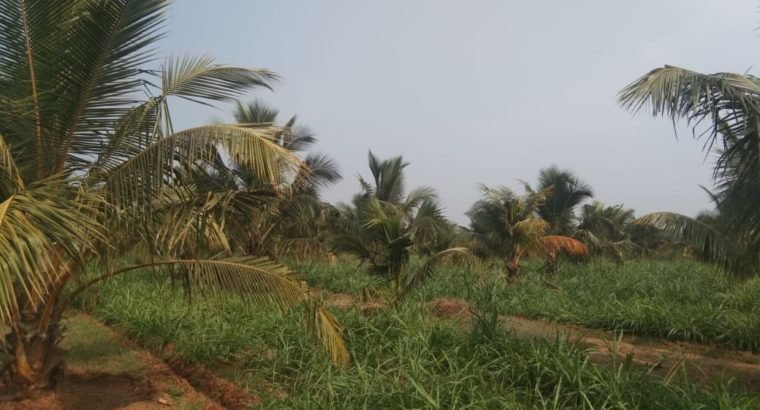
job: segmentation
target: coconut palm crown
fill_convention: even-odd
[[[704,74],[673,66],[666,66],[650,71],[623,89],[619,94],[619,101],[623,107],[634,112],[645,110],[654,116],[666,116],[674,122],[682,118],[693,128],[695,138],[703,141],[705,150],[716,154],[713,175],[715,190],[711,195],[720,210],[722,231],[691,217],[672,213],[657,213],[644,216],[638,221],[662,229],[702,250],[704,256],[726,270],[738,274],[752,274],[760,271],[760,205],[760,102],[760,79],[750,74],[719,73]]]

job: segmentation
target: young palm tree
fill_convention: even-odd
[[[328,253],[326,243],[329,226],[335,211],[330,205],[321,201],[320,194],[322,189],[335,183],[342,178],[334,160],[327,155],[316,153],[308,153],[303,158],[303,163],[285,190],[286,194],[269,201],[266,206],[260,207],[240,216],[237,221],[234,237],[242,239],[242,247],[247,254],[257,255],[284,256],[297,259],[325,257]],[[281,146],[296,154],[303,155],[317,140],[308,128],[297,125],[297,120],[294,115],[285,124],[283,131],[276,139]],[[237,122],[243,126],[277,123],[278,111],[257,101],[247,104],[238,103],[234,115]],[[236,172],[244,182],[247,189],[261,189],[254,173],[240,164],[235,164]]]
[[[372,176],[372,182],[368,182],[360,175],[359,180],[363,191],[354,198],[353,204],[357,215],[361,213],[368,200],[373,198],[383,203],[395,206],[402,212],[405,224],[413,228],[415,233],[415,250],[424,255],[428,256],[447,248],[451,238],[451,225],[443,215],[443,207],[434,190],[428,187],[418,187],[405,194],[405,175],[403,171],[409,164],[400,156],[382,160],[378,158],[370,151],[368,155],[369,166]]]
[[[550,224],[550,231],[557,235],[572,235],[576,222],[575,208],[585,200],[593,197],[593,189],[568,170],[562,170],[555,166],[540,170],[537,190],[551,192],[538,207],[538,214]]]
[[[608,206],[598,201],[582,206],[578,225],[573,237],[586,244],[592,253],[608,256],[621,263],[629,256],[640,254],[642,249],[632,241],[629,233],[630,227],[635,219],[633,209],[625,209],[622,205]]]
[[[626,209],[621,205],[608,206],[599,201],[595,201],[590,204],[585,204],[581,209],[580,219],[578,229],[588,231],[596,236],[600,238],[616,241],[625,239],[625,228],[635,220],[634,211],[631,209]]]
[[[396,299],[400,299],[418,286],[432,275],[436,266],[454,256],[467,256],[466,248],[449,248],[438,252],[428,257],[421,267],[412,272],[408,271],[412,248],[415,242],[416,226],[408,220],[405,210],[398,206],[375,198],[368,198],[361,207],[342,217],[338,222],[339,230],[333,241],[334,250],[351,253],[370,264],[370,272],[386,278],[393,282],[393,288]]]
[[[662,213],[644,217],[641,222],[648,222],[679,236],[696,247],[708,250],[711,259],[727,270],[737,273],[756,273],[760,264],[760,235],[756,234],[760,228],[760,140],[760,79],[752,75],[727,73],[703,74],[673,66],[665,66],[651,71],[626,87],[619,94],[620,103],[626,108],[635,112],[647,108],[655,116],[669,116],[671,120],[684,119],[695,128],[695,137],[704,140],[704,149],[710,151],[716,148],[717,158],[714,168],[714,178],[716,189],[714,196],[719,204],[725,230],[741,240],[741,254],[735,253],[734,240],[725,240],[724,236],[707,225],[681,215]]]
[[[449,248],[432,252],[433,246],[429,244],[430,256],[424,264],[414,272],[407,272],[412,250],[420,239],[431,241],[449,227],[434,191],[429,188],[417,188],[404,197],[404,179],[403,170],[408,164],[400,156],[381,161],[370,152],[369,163],[374,181],[374,185],[359,177],[363,191],[354,198],[353,205],[341,205],[339,209],[340,215],[336,222],[336,232],[333,239],[333,248],[337,251],[351,253],[370,265],[370,272],[392,280],[396,297],[401,298],[433,274],[436,265],[452,256],[466,254],[466,248]]]
[[[539,254],[545,256],[552,270],[559,253],[566,252],[576,255],[585,255],[587,250],[584,244],[570,237],[549,235],[550,224],[538,215],[538,211],[551,191],[528,191],[524,196],[519,196],[504,186],[494,189],[482,186],[482,198],[473,205],[467,214],[470,219],[469,234],[476,244],[474,252],[483,256],[493,256],[503,259],[509,283],[517,283],[521,257]]]
[[[220,66],[208,58],[170,58],[156,72],[143,69],[154,57],[153,46],[163,35],[167,0],[123,0],[101,1],[77,0],[0,0],[0,256],[0,317],[5,326],[3,383],[24,397],[53,386],[62,364],[62,352],[57,346],[62,336],[61,317],[71,300],[92,285],[110,277],[146,267],[169,268],[184,276],[183,285],[222,297],[237,293],[249,300],[285,308],[309,301],[308,293],[292,272],[265,259],[232,257],[225,234],[227,210],[256,203],[262,196],[279,195],[280,187],[287,184],[285,169],[300,169],[301,161],[275,141],[284,128],[270,125],[255,127],[215,124],[175,132],[169,116],[169,99],[178,98],[207,103],[231,101],[251,90],[266,86],[277,77],[265,70]],[[311,311],[314,327],[335,361],[344,362],[347,357],[336,322],[327,312],[319,308]],[[261,182],[260,192],[200,183],[202,176],[236,178],[227,164],[230,158],[254,171]],[[143,256],[147,262],[134,266],[123,266],[122,255]],[[88,270],[99,267],[104,273],[86,276]]]

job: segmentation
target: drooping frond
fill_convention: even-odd
[[[552,235],[541,237],[539,241],[542,252],[546,253],[555,254],[566,253],[573,256],[586,256],[588,253],[588,249],[586,245],[579,241],[573,238],[562,236],[557,236]]]
[[[220,252],[231,252],[231,247],[225,231],[226,213],[234,211],[233,203],[238,195],[237,191],[200,194],[189,189],[177,189],[172,191],[175,195],[165,195],[161,197],[160,204],[153,212],[153,229],[145,233],[153,244],[155,251],[165,255],[197,255],[201,251],[213,254]],[[129,229],[128,225],[121,229]]]
[[[288,175],[284,174],[301,165],[300,160],[290,152],[272,141],[271,133],[277,131],[270,128],[249,128],[227,125],[208,125],[181,131],[156,142],[105,174],[110,200],[122,206],[128,206],[138,199],[149,200],[156,197],[163,187],[172,183],[173,171],[175,167],[191,167],[197,164],[203,164],[210,167],[218,158],[218,153],[221,148],[237,162],[254,171],[266,187],[275,190],[280,189],[282,184],[287,182]]]
[[[760,80],[752,75],[727,73],[703,74],[671,66],[666,66],[651,71],[621,91],[619,98],[622,105],[635,112],[648,107],[654,116],[669,116],[673,121],[682,118],[693,126],[697,137],[706,137],[705,148],[709,150],[715,147],[720,149],[714,175],[718,188],[718,197],[726,197],[740,209],[732,213],[734,229],[749,222],[756,229],[760,224],[760,218],[755,210],[760,203],[760,199],[756,194],[760,164]]]
[[[333,315],[317,302],[312,302],[307,309],[307,326],[320,342],[334,364],[341,365],[347,365],[349,362],[349,354],[342,336],[342,327]]]
[[[645,215],[636,220],[635,223],[652,226],[663,231],[677,239],[682,241],[691,246],[697,251],[699,256],[705,260],[715,263],[722,268],[728,271],[740,274],[749,274],[752,262],[738,253],[724,235],[709,225],[696,219],[679,214],[664,212],[659,212]]]
[[[151,267],[169,267],[180,268],[182,277],[182,284],[188,292],[196,292],[206,296],[223,298],[231,294],[237,295],[254,303],[277,306],[282,309],[288,309],[305,301],[307,297],[297,275],[285,267],[266,258],[244,257],[234,257],[222,259],[166,260],[154,262],[120,270],[120,272]]]
[[[170,268],[172,273],[180,276],[179,283],[189,292],[196,292],[207,297],[217,297],[223,300],[233,294],[248,302],[277,307],[283,310],[287,310],[302,304],[307,304],[306,327],[312,331],[335,364],[344,365],[348,363],[348,353],[341,336],[342,328],[335,318],[311,298],[309,290],[305,283],[300,281],[298,276],[287,268],[266,258],[242,257],[199,260],[164,260],[128,267],[105,274],[90,281],[74,291],[73,297],[100,281],[126,272],[150,268]]]
[[[422,266],[413,273],[410,276],[403,287],[399,290],[398,298],[400,299],[423,283],[433,275],[436,267],[442,263],[452,260],[454,258],[461,258],[465,259],[470,256],[469,249],[462,247],[461,247],[447,249],[429,257]]]
[[[728,120],[732,122],[740,120],[745,113],[741,111],[757,111],[757,98],[760,94],[760,84],[756,78],[750,75],[728,73],[704,74],[677,67],[667,65],[651,71],[626,87],[619,94],[619,102],[626,108],[635,112],[649,107],[653,116],[667,115],[674,119],[684,118],[690,121],[698,121],[703,118]],[[706,124],[712,127],[713,136],[717,136],[721,126],[720,121],[713,124]],[[732,114],[721,110],[741,110]]]
[[[2,135],[0,133],[0,198],[3,198],[16,192],[24,187],[22,176],[17,166],[10,148],[6,143]]]
[[[97,198],[78,191],[64,181],[59,179],[41,181],[20,192],[5,198],[0,204],[0,285],[0,319],[6,323],[18,309],[17,298],[23,294],[32,303],[38,302],[53,281],[63,273],[60,269],[61,260],[69,255],[81,255],[93,249],[95,244],[105,239],[102,227],[95,221]]]
[[[714,171],[716,191],[713,197],[720,205],[722,231],[733,238],[728,242],[745,261],[732,268],[725,259],[730,253],[717,249],[724,240],[716,236],[712,240],[706,231],[699,234],[702,227],[680,220],[681,223],[664,225],[700,243],[706,257],[733,271],[744,270],[747,262],[756,267],[760,246],[757,233],[760,229],[760,178],[760,80],[752,75],[727,73],[703,74],[671,66],[666,66],[651,71],[621,91],[619,99],[623,106],[633,111],[649,108],[653,116],[668,116],[674,121],[684,119],[693,127],[696,138],[704,138],[705,150],[718,153]]]

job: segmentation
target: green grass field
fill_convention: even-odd
[[[701,264],[683,261],[637,261],[622,266],[601,262],[584,265],[564,265],[559,275],[550,279],[562,288],[558,291],[544,286],[539,274],[526,272],[519,287],[510,287],[486,266],[444,269],[439,275],[396,309],[384,309],[363,313],[360,309],[334,310],[343,325],[353,364],[345,369],[331,367],[305,335],[300,312],[278,313],[265,308],[247,306],[233,299],[225,301],[195,300],[188,306],[182,293],[145,272],[118,278],[104,284],[84,302],[84,307],[156,351],[169,344],[185,358],[203,363],[262,396],[268,408],[327,408],[350,409],[373,408],[645,408],[672,409],[715,408],[759,408],[760,404],[736,386],[726,387],[721,381],[710,391],[702,390],[679,374],[667,385],[658,377],[622,359],[602,368],[591,363],[580,347],[558,340],[539,341],[522,340],[504,333],[496,322],[497,313],[549,318],[601,328],[617,328],[648,335],[720,343],[741,347],[754,346],[759,323],[754,317],[759,281],[740,282],[720,275]],[[369,286],[383,294],[383,284],[355,270],[355,264],[323,265],[297,266],[312,285],[336,292],[359,293]],[[430,315],[423,302],[440,296],[464,298],[485,313],[469,330]]]
[[[760,345],[760,279],[739,280],[720,273],[714,267],[684,259],[642,260],[629,261],[622,266],[602,259],[586,264],[563,263],[558,275],[547,279],[561,288],[553,291],[543,281],[546,277],[538,264],[529,264],[523,269],[520,286],[509,286],[500,272],[500,266],[480,264],[467,268],[457,267],[444,268],[417,293],[426,300],[436,297],[455,297],[473,301],[484,288],[495,292],[499,313],[547,319],[607,330],[617,330],[632,334],[719,345],[755,351]],[[356,272],[355,265],[316,265],[297,266],[310,282],[317,286],[336,292],[358,293],[363,287],[378,287],[378,281]]]

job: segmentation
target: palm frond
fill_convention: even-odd
[[[553,254],[566,253],[575,256],[586,256],[588,253],[588,249],[585,244],[573,238],[562,236],[551,235],[542,237],[539,239],[541,251],[546,253]]]
[[[433,255],[426,260],[425,263],[412,274],[401,289],[399,290],[398,297],[400,299],[423,283],[433,275],[437,266],[444,262],[458,257],[461,258],[469,258],[470,254],[468,249],[463,247],[459,247],[455,248],[450,248]]]
[[[336,183],[342,179],[338,166],[334,159],[324,154],[310,153],[303,159],[304,165],[299,171],[299,173],[295,178],[296,182],[293,184],[301,190],[310,190],[317,194],[320,189]]]
[[[313,300],[305,283],[300,281],[298,275],[281,265],[266,258],[236,257],[211,260],[188,260],[184,259],[155,261],[148,263],[127,267],[101,276],[90,281],[74,291],[73,297],[102,280],[131,271],[161,267],[173,268],[175,275],[178,267],[182,278],[179,282],[188,292],[197,292],[204,296],[224,299],[234,294],[250,303],[274,306],[283,310],[288,310],[298,305],[307,304],[307,315],[306,319],[307,329],[312,331],[335,364],[344,365],[348,363],[348,353],[341,335],[342,329],[337,320],[327,311]]]
[[[252,170],[268,188],[275,190],[280,189],[288,176],[283,174],[300,166],[300,159],[273,141],[270,134],[277,131],[270,128],[249,128],[227,125],[208,125],[181,131],[156,142],[105,174],[110,200],[123,207],[131,205],[139,199],[145,201],[156,197],[163,187],[172,184],[173,169],[177,166],[191,167],[200,162],[210,166],[217,160],[218,150],[221,148],[237,162]]]
[[[649,108],[653,116],[668,116],[674,121],[683,118],[692,126],[697,138],[706,137],[705,148],[709,152],[717,142],[719,138],[723,138],[723,147],[731,147],[719,157],[715,170],[716,179],[721,171],[730,166],[732,161],[757,160],[757,150],[749,151],[757,147],[758,123],[760,119],[760,80],[752,75],[727,73],[703,74],[677,67],[666,66],[651,71],[626,87],[618,95],[619,101],[623,107],[634,112]],[[697,134],[697,128],[704,125],[704,130]]]
[[[224,66],[214,64],[213,59],[207,56],[199,57],[184,56],[177,58],[168,58],[161,70],[163,96],[175,96],[203,104],[208,104],[204,100],[227,102],[235,101],[238,97],[251,90],[260,87],[271,88],[271,82],[277,79],[276,74],[264,69]]]
[[[658,212],[645,215],[637,219],[634,223],[652,226],[695,248],[699,253],[700,257],[716,264],[725,270],[736,273],[747,274],[750,267],[746,260],[738,255],[723,235],[712,227],[698,220],[680,214],[664,212]]]
[[[236,122],[243,125],[248,124],[256,124],[275,123],[279,114],[279,110],[271,107],[257,100],[246,104],[238,101],[233,112],[233,116]]]
[[[333,364],[340,365],[347,365],[349,362],[349,354],[341,334],[343,330],[340,324],[334,316],[322,306],[316,302],[312,302],[309,306],[307,320],[307,326],[320,342],[325,350],[328,354]]]
[[[537,239],[543,236],[550,227],[550,225],[548,221],[538,218],[527,218],[514,223],[512,229],[527,238],[533,238]]]
[[[430,187],[418,187],[414,189],[409,192],[406,198],[401,205],[403,212],[410,212],[415,209],[419,208],[422,203],[427,200],[432,200],[437,199],[437,195],[434,189]]]
[[[112,123],[118,120],[135,101],[134,97],[142,86],[141,68],[154,57],[152,45],[163,36],[164,12],[169,3],[165,0],[117,0],[105,2],[73,2],[68,19],[59,30],[60,39],[54,44],[44,45],[62,47],[49,57],[57,56],[58,61],[46,61],[49,66],[42,77],[41,88],[48,93],[46,106],[55,107],[56,116],[42,115],[42,126],[47,146],[55,156],[55,162],[49,172],[61,172],[67,162],[74,164],[89,163],[87,156],[97,155],[103,143],[101,135],[107,133]]]
[[[161,98],[151,98],[139,105],[128,110],[116,123],[115,128],[98,154],[98,159],[95,165],[95,170],[107,169],[115,167],[132,156],[138,154],[148,146],[160,139],[162,131],[159,120],[165,108],[164,103]]]
[[[50,285],[62,272],[59,265],[64,258],[76,257],[94,249],[95,244],[105,240],[103,229],[96,221],[97,210],[96,197],[78,191],[61,179],[41,181],[18,193],[14,194],[0,202],[0,287],[0,318],[7,323],[18,310],[18,297],[24,295],[31,304],[41,301]]]
[[[23,179],[10,148],[6,143],[2,135],[0,133],[0,198],[3,198],[24,188],[24,184]]]

